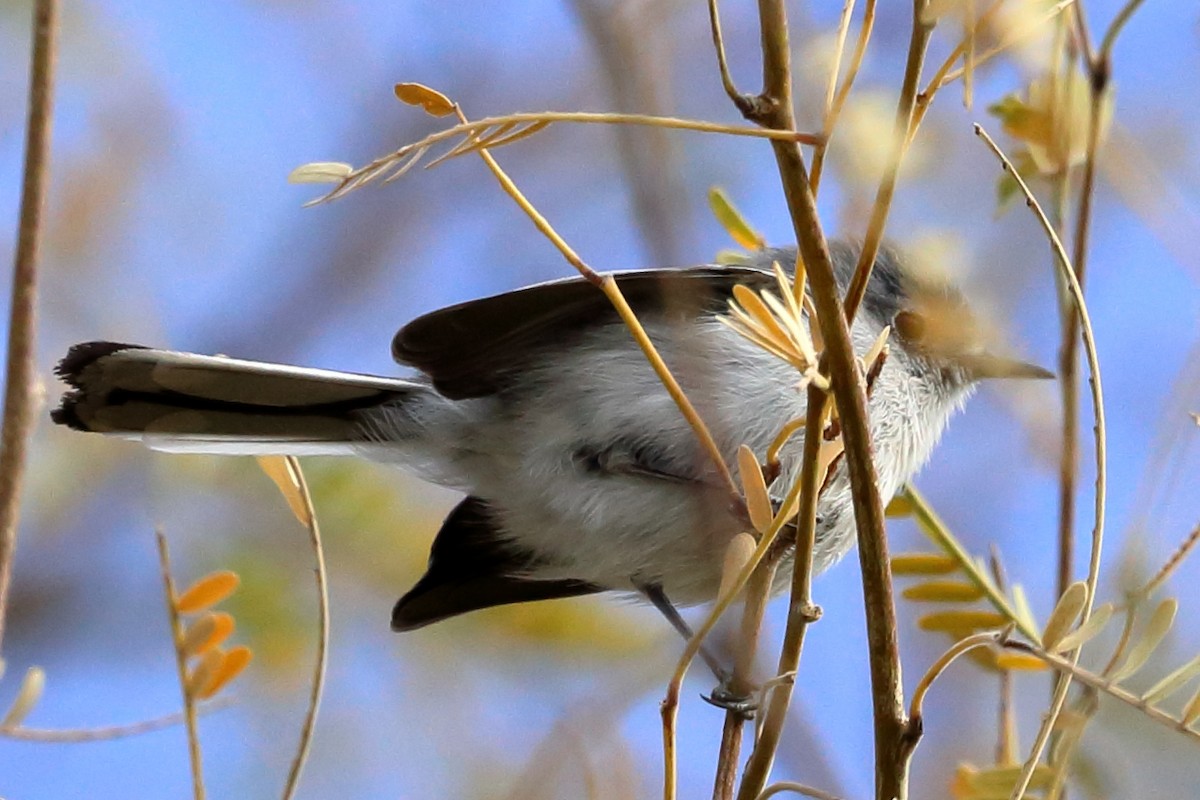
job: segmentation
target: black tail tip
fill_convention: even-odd
[[[79,399],[78,393],[72,392],[63,396],[59,407],[51,411],[50,415],[51,419],[55,424],[62,425],[75,430],[86,431],[91,430],[78,415],[77,406]]]
[[[93,341],[73,345],[55,368],[55,374],[65,382],[77,388],[82,388],[79,377],[82,371],[99,359],[119,351],[129,349],[146,349],[139,345],[101,341]]]

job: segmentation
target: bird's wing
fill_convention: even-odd
[[[448,307],[419,317],[402,328],[393,339],[393,355],[399,363],[416,367],[429,375],[438,391],[453,400],[491,395],[505,386],[507,377],[527,366],[532,356],[550,346],[564,346],[590,326],[614,323],[620,318],[602,291],[579,277],[554,281]],[[769,272],[754,267],[714,265],[684,269],[663,269],[617,273],[613,277],[636,315],[662,315],[686,321],[701,313],[722,310],[735,284],[764,286],[773,280]]]

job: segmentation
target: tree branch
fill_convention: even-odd
[[[34,398],[34,356],[36,328],[37,269],[42,233],[42,222],[48,178],[58,26],[58,0],[38,0],[35,6],[24,171],[19,224],[13,275],[2,430],[0,434],[0,642],[3,637],[19,514],[19,503],[28,443],[33,428]]]

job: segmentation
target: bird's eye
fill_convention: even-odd
[[[897,334],[906,341],[917,342],[923,338],[926,332],[926,321],[923,316],[914,311],[899,311],[893,318],[892,325]]]

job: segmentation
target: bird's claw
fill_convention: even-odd
[[[727,683],[723,682],[715,688],[710,695],[701,695],[702,699],[712,705],[738,715],[747,721],[753,719],[758,708],[758,701],[754,695],[735,692],[730,689]]]

